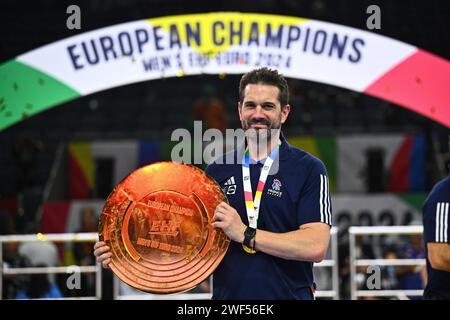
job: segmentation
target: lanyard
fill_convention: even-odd
[[[249,226],[253,228],[257,228],[257,223],[259,212],[261,199],[263,190],[271,167],[279,151],[280,146],[281,142],[278,142],[277,146],[271,151],[269,155],[266,159],[262,168],[257,187],[254,200],[253,201],[253,196],[250,175],[249,165],[250,159],[248,146],[243,157],[242,166],[243,183],[244,191],[244,196],[249,224]]]

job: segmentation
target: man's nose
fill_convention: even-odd
[[[264,115],[263,109],[261,105],[257,104],[254,110],[253,117],[257,117],[259,116],[263,117]]]

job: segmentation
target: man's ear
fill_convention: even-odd
[[[290,112],[290,106],[288,103],[284,108],[281,113],[281,123],[284,124],[287,119]]]

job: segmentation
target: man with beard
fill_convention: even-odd
[[[207,167],[205,171],[218,182],[226,194],[230,204],[222,202],[215,208],[213,227],[222,229],[231,240],[227,253],[214,273],[213,284],[213,299],[222,300],[227,299],[246,300],[291,299],[313,300],[315,287],[312,270],[314,262],[320,262],[325,257],[329,243],[331,220],[331,204],[326,169],[321,161],[304,151],[289,145],[281,132],[281,126],[287,120],[290,110],[287,81],[277,71],[265,68],[260,68],[245,74],[240,81],[238,111],[245,134],[245,143],[232,152],[221,157]],[[99,242],[94,246],[97,260],[106,266],[110,263],[111,253],[104,242]],[[232,157],[234,161],[226,163]]]
[[[325,257],[329,243],[331,220],[331,204],[326,169],[321,161],[304,151],[289,145],[281,132],[281,127],[287,119],[290,111],[287,82],[277,71],[265,68],[260,68],[245,74],[240,81],[238,111],[242,127],[245,132],[246,142],[242,147],[235,149],[233,157],[226,155],[205,169],[221,186],[225,192],[230,204],[223,202],[218,205],[215,211],[213,226],[222,229],[231,240],[229,248],[223,260],[214,273],[213,284],[213,299],[302,299],[307,300],[314,299],[313,263],[321,261]],[[230,164],[225,161],[231,158],[238,161]]]

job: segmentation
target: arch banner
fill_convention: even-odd
[[[231,12],[212,13],[171,16],[129,22],[98,29],[61,40],[30,51],[0,65],[0,131],[32,115],[76,98],[111,88],[148,80],[204,74],[241,74],[259,66],[274,67],[287,77],[308,80],[341,87],[367,94],[396,103],[450,127],[450,62],[414,46],[370,32],[331,23],[296,17],[274,15]]]

